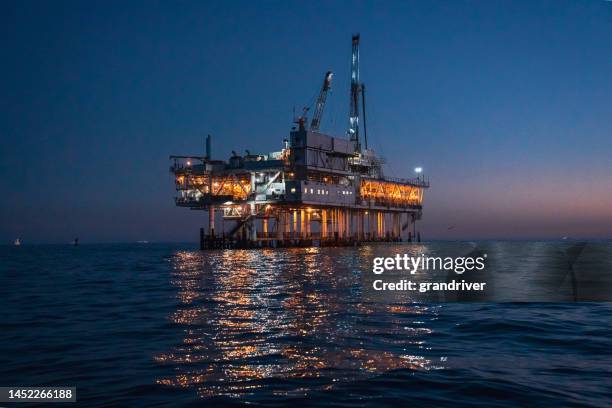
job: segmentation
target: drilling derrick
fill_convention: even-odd
[[[352,36],[351,78],[350,100],[349,121],[349,128],[348,130],[349,140],[353,142],[355,147],[355,152],[360,152],[359,125],[359,95],[361,91],[361,86],[359,78],[359,43],[360,37],[359,34]]]
[[[328,93],[331,88],[331,82],[333,74],[330,70],[325,75],[321,91],[317,100],[315,108],[315,112],[310,126],[310,130],[315,132],[319,131],[321,120]]]

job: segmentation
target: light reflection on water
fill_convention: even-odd
[[[272,250],[216,251],[178,251],[174,257],[171,283],[176,289],[180,307],[169,317],[183,333],[183,341],[171,350],[155,357],[157,363],[172,366],[175,375],[158,379],[158,383],[173,387],[194,388],[200,396],[241,396],[267,386],[274,395],[302,394],[314,389],[328,390],[341,383],[366,378],[396,369],[427,370],[440,367],[440,361],[434,362],[423,353],[428,349],[427,338],[433,333],[429,323],[437,318],[439,307],[413,304],[388,304],[363,301],[361,297],[361,275],[373,251],[370,247],[356,248],[315,248]],[[403,247],[403,251],[421,253],[426,247]]]
[[[80,405],[97,408],[113,406],[224,406],[237,404],[364,407],[425,406],[531,406],[535,400],[540,407],[576,406],[611,407],[612,371],[612,243],[532,242],[480,242],[477,247],[490,255],[486,263],[496,288],[490,301],[435,303],[433,307],[411,302],[414,296],[375,295],[364,290],[371,258],[408,252],[461,256],[475,249],[472,243],[429,242],[422,245],[385,245],[356,248],[297,249],[272,251],[199,252],[186,245],[164,244],[0,247],[0,301],[4,301],[0,341],[0,382],[7,384],[77,385]],[[244,396],[230,402],[228,396]],[[420,279],[434,279],[425,273]]]

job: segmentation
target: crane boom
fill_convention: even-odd
[[[310,126],[310,131],[318,131],[320,126],[321,120],[329,89],[331,89],[331,84],[333,73],[329,70],[325,75],[322,87],[318,98],[316,103],[315,110]]]

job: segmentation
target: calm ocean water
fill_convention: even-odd
[[[78,406],[96,407],[215,406],[231,405],[372,406],[518,406],[612,406],[612,302],[504,303],[487,302],[425,303],[367,298],[362,287],[362,275],[370,272],[366,259],[373,253],[384,255],[408,250],[409,245],[350,248],[325,248],[199,252],[194,245],[109,245],[0,247],[0,286],[0,386],[77,386]],[[529,248],[531,256],[506,272],[522,274],[556,248],[554,243],[497,243],[497,258],[503,260],[505,248]],[[430,250],[440,244],[426,243]]]

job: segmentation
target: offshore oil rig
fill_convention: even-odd
[[[365,109],[365,85],[359,80],[359,34],[352,38],[350,105],[347,137],[339,138],[321,133],[319,129],[333,74],[326,72],[310,125],[307,119],[308,108],[304,108],[303,114],[294,120],[295,124],[280,151],[263,154],[251,154],[248,150],[243,157],[233,152],[228,161],[212,159],[210,134],[206,139],[206,154],[202,156],[170,156],[172,163],[170,171],[174,174],[177,194],[175,201],[177,206],[208,212],[208,229],[200,228],[200,247],[204,249],[308,246],[355,245],[367,241],[404,241],[421,240],[415,222],[422,217],[423,195],[429,184],[422,175],[408,179],[384,177],[382,160],[368,146]],[[360,144],[363,129],[364,147]]]

